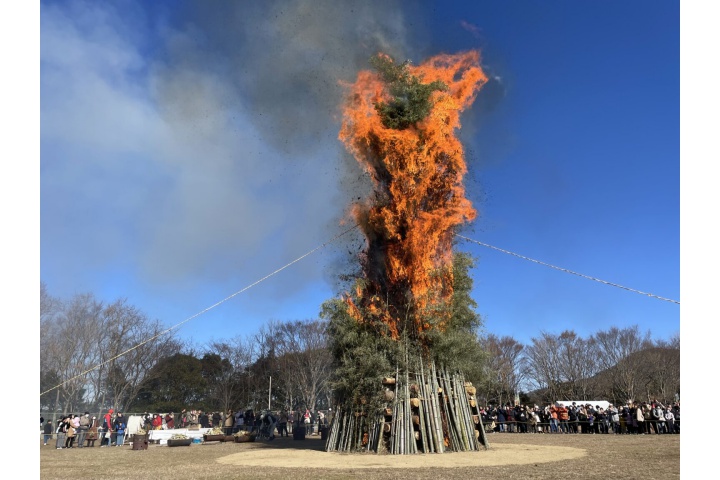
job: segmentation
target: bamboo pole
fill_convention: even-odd
[[[467,389],[463,387],[464,379],[461,375],[456,373],[454,376],[458,391],[458,403],[461,410],[464,426],[465,433],[467,440],[468,450],[477,450],[474,433],[474,426],[471,413],[469,407]]]
[[[410,422],[408,434],[409,450],[410,454],[415,454],[418,452],[417,447],[417,441],[415,433],[416,432],[414,424]],[[411,417],[413,416],[411,403],[410,394],[409,372],[406,372],[406,407],[408,412],[408,416]]]
[[[455,410],[453,402],[454,400],[453,395],[454,393],[446,373],[443,366],[441,375],[443,389],[444,387],[445,397],[444,405],[446,408],[446,415],[450,433],[453,443],[453,451],[462,451],[462,442],[460,437],[459,428],[456,417],[454,413]]]
[[[432,441],[432,434],[430,430],[429,413],[430,407],[428,398],[425,392],[425,378],[423,362],[421,359],[419,363],[420,377],[418,384],[418,395],[421,401],[421,407],[422,414],[421,418],[424,417],[425,421],[423,426],[424,440],[424,453],[434,453],[434,447]]]
[[[479,450],[479,443],[475,434],[475,432],[477,429],[477,425],[473,416],[474,410],[474,405],[476,402],[474,398],[476,390],[473,390],[473,393],[466,393],[465,398],[466,403],[464,405],[468,419],[469,433],[473,450]],[[461,378],[464,383],[464,374],[461,374]]]
[[[482,419],[482,416],[479,411],[479,406],[478,408],[478,414],[479,422],[478,427],[480,435],[480,440],[485,450],[487,450],[489,447],[484,427]],[[477,404],[477,398],[475,395],[474,397]]]
[[[461,416],[467,449],[468,451],[475,450],[475,445],[474,430],[472,420],[469,409],[469,405],[468,401],[467,392],[463,385],[464,381],[458,373],[454,373],[453,377],[457,390],[457,401]]]
[[[475,418],[474,420],[473,415],[470,395],[466,394],[464,397],[464,407],[466,414],[468,429],[468,434],[470,438],[470,442],[473,450],[478,451],[479,447],[476,435],[475,436],[476,429]],[[464,380],[464,375],[462,377]]]
[[[466,395],[464,387],[458,383],[457,378],[455,374],[451,374],[450,378],[453,386],[453,401],[456,412],[456,416],[459,429],[458,432],[462,445],[464,451],[467,451],[471,449],[470,433],[467,427],[467,416],[466,416],[463,408],[463,404],[466,400]]]
[[[422,373],[420,373],[420,379],[418,382],[418,373],[415,374],[415,382],[416,393],[417,397],[412,400],[418,400],[412,405],[416,406],[420,421],[419,430],[419,439],[423,453],[428,453],[428,448],[427,448],[425,427],[424,416],[424,409],[420,397],[421,394],[419,385],[421,385],[424,380],[422,377]],[[422,361],[420,361],[420,366],[422,366]]]
[[[434,362],[432,362],[431,367],[430,385],[432,394],[431,397],[433,403],[435,430],[437,441],[437,453],[444,453],[446,449],[444,443],[445,438],[444,435],[444,430],[442,422],[442,413],[438,391],[439,387],[437,376],[437,371]]]

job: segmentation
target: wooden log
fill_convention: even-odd
[[[392,417],[393,413],[393,412],[392,408],[385,408],[384,411],[384,415],[387,416]]]
[[[384,390],[384,394],[386,401],[390,401],[394,400],[395,396],[395,392],[389,389]]]
[[[413,425],[419,425],[420,423],[420,419],[419,415],[412,415],[412,421]]]
[[[476,388],[473,386],[466,386],[465,389],[467,393],[471,395],[475,395],[476,393]]]
[[[420,399],[418,398],[411,398],[410,401],[411,406],[415,408],[419,408],[420,404]]]
[[[387,385],[395,385],[396,383],[396,379],[391,377],[386,377],[382,379],[382,384]]]

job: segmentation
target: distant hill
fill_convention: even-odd
[[[556,389],[564,393],[563,398],[550,398],[548,389],[539,389],[521,395],[521,401],[533,404],[543,405],[558,400],[573,399],[606,400],[616,405],[624,405],[628,400],[643,401],[651,401],[656,399],[665,404],[671,404],[680,390],[680,350],[675,348],[653,347],[632,354],[618,363],[590,377],[573,382],[564,382]]]

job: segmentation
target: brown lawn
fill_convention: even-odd
[[[680,475],[680,435],[592,435],[488,434],[490,450],[478,452],[396,456],[367,454],[340,454],[324,452],[321,439],[311,436],[302,441],[289,437],[251,443],[209,443],[178,447],[152,445],[146,450],[132,450],[130,446],[58,450],[54,448],[54,440],[47,446],[40,445],[40,479],[95,479],[99,478],[171,480],[184,479],[242,479],[246,478],[284,480],[362,478],[381,479],[409,478],[414,479],[529,479],[550,480],[573,479],[677,479]]]

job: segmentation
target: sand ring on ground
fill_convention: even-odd
[[[477,452],[456,452],[441,454],[395,455],[347,454],[312,450],[290,449],[280,451],[273,449],[254,449],[228,455],[215,460],[226,465],[267,467],[271,465],[275,468],[288,468],[307,467],[311,465],[322,465],[323,469],[336,469],[340,470],[357,469],[397,468],[408,469],[414,468],[495,466],[544,463],[582,458],[587,454],[585,449],[570,447],[527,445],[500,444],[491,446],[489,450]]]

